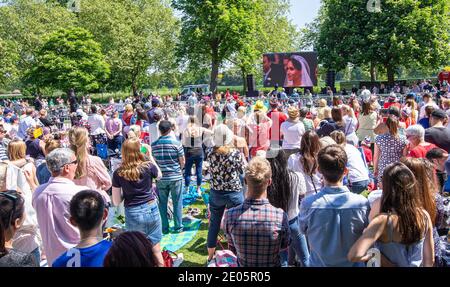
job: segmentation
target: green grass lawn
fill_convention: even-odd
[[[201,212],[199,216],[196,216],[196,218],[202,219],[201,226],[193,240],[177,251],[176,253],[183,253],[184,260],[180,267],[205,267],[207,258],[207,251],[206,242],[208,231],[208,220],[205,214],[206,210],[206,206],[201,198],[189,207],[195,207],[199,208]],[[183,210],[184,215],[188,207]],[[222,243],[226,249],[226,245],[227,246],[225,242]],[[223,234],[222,230],[220,234]]]

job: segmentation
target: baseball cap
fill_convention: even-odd
[[[367,135],[361,143],[362,145],[369,146],[371,145],[371,138],[368,136]]]
[[[153,106],[154,105],[159,105],[160,103],[159,99],[155,98],[153,98],[151,102]]]
[[[447,114],[441,109],[436,109],[438,110],[434,110],[431,114],[432,117],[434,118],[441,119],[445,119],[447,118]]]
[[[398,98],[397,97],[395,93],[390,93],[389,98],[389,100],[394,101]]]

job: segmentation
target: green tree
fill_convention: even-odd
[[[192,62],[194,66],[198,63],[208,60],[210,64],[210,90],[215,91],[217,87],[217,79],[219,71],[219,67],[237,51],[241,50],[251,37],[252,31],[256,27],[257,21],[255,16],[257,11],[256,1],[240,0],[172,0],[173,7],[183,13],[182,18],[181,31],[178,46],[178,54],[179,58]]]
[[[16,55],[12,58],[15,62],[15,66],[16,70],[15,74],[17,78],[22,79],[27,71],[35,64],[36,54],[42,46],[47,35],[61,28],[68,27],[75,23],[75,16],[64,7],[56,3],[45,3],[44,1],[26,0],[11,0],[6,2],[8,4],[0,7],[0,38],[7,42],[10,47],[15,51]]]
[[[73,88],[78,91],[86,92],[98,90],[103,82],[108,78],[110,72],[109,65],[105,62],[100,45],[93,38],[92,34],[83,28],[73,27],[74,28],[62,29],[50,35],[43,46],[37,54],[36,62],[35,66],[31,69],[28,75],[28,81],[38,87],[66,90]]]
[[[381,12],[371,13],[367,10],[366,1],[354,0],[324,0],[318,19],[318,33],[314,34],[314,30],[308,35],[315,35],[314,46],[318,52],[320,60],[327,69],[342,70],[350,63],[360,66],[366,65],[370,67],[372,81],[376,79],[376,68],[383,67],[386,71],[389,83],[393,83],[396,69],[400,67],[408,68],[418,65],[424,68],[436,68],[448,61],[450,52],[449,39],[449,2],[445,0],[386,0],[381,2]]]
[[[3,40],[0,36],[0,87],[6,88],[13,82],[17,79],[18,75],[18,71],[16,66],[19,56],[16,48],[13,42]]]
[[[175,46],[179,31],[179,24],[173,13],[170,3],[164,0],[97,0],[83,2],[78,13],[79,25],[92,32],[98,42],[102,44],[102,49],[111,68],[111,77],[109,83],[109,88],[121,90],[125,87],[131,87],[134,93],[141,84],[148,82],[148,78],[153,72],[161,79],[173,77],[173,71],[176,67]]]

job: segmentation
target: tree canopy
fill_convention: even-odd
[[[442,65],[449,60],[449,2],[445,0],[386,0],[381,2],[381,12],[368,12],[366,2],[357,0],[324,0],[316,25],[311,27],[315,36],[314,45],[318,52],[320,60],[326,68],[334,70],[343,70],[348,63],[359,65],[370,65],[372,70],[380,66],[386,70],[390,82],[394,81],[395,68],[404,67],[408,68],[418,64],[425,68]]]
[[[76,11],[67,6],[74,0],[0,0],[4,5],[0,6],[0,88],[13,89],[18,88],[37,87],[44,82],[30,82],[39,78],[30,76],[43,62],[42,49],[49,36],[62,29],[83,28],[92,34],[92,39],[99,44],[100,51],[109,67],[109,76],[98,79],[101,91],[117,91],[130,90],[134,92],[143,87],[179,86],[185,84],[210,82],[212,91],[216,88],[219,80],[224,79],[229,82],[246,84],[245,76],[253,73],[258,83],[261,79],[262,54],[272,52],[292,52],[302,50],[317,50],[319,55],[320,71],[330,70],[343,71],[350,77],[354,74],[349,67],[354,67],[375,79],[377,74],[387,74],[392,82],[395,75],[409,74],[434,73],[442,66],[449,63],[449,52],[450,2],[445,0],[381,0],[380,10],[367,8],[367,1],[355,0],[323,0],[319,17],[300,31],[289,19],[291,0],[107,0],[79,1]],[[94,84],[84,90],[96,89]]]
[[[94,40],[92,34],[88,31],[82,28],[76,27],[66,29],[62,29],[50,34],[48,38],[40,50],[38,51],[35,64],[31,69],[27,76],[29,82],[35,84],[39,87],[46,87],[66,91],[73,88],[79,91],[95,91],[99,89],[102,83],[108,78],[110,71],[109,64],[106,63],[99,44]]]

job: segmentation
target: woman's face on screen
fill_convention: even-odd
[[[301,70],[296,69],[292,62],[293,61],[289,61],[286,67],[286,73],[289,81],[293,81],[301,78]]]

